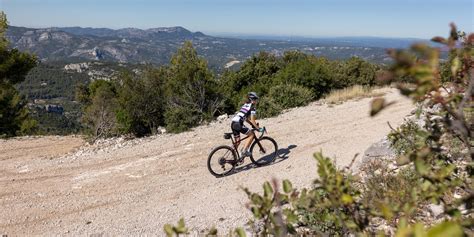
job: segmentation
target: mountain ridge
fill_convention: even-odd
[[[332,59],[346,59],[352,57],[359,57],[372,62],[385,63],[389,59],[384,50],[390,45],[383,42],[345,42],[347,38],[343,40],[327,39],[315,39],[307,41],[267,40],[232,38],[219,37],[207,35],[199,31],[192,32],[182,26],[148,28],[150,29],[128,28],[116,29],[84,27],[65,27],[31,28],[15,26],[10,26],[6,35],[13,47],[36,54],[41,61],[66,61],[77,62],[98,60],[131,63],[150,63],[160,65],[168,63],[173,53],[186,41],[191,41],[199,54],[208,60],[210,67],[219,70],[224,69],[226,64],[233,61],[244,61],[260,51],[266,51],[278,56],[289,50],[297,50],[307,53]],[[397,47],[404,47],[408,44],[391,43]]]

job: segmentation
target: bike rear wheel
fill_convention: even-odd
[[[230,173],[234,168],[237,160],[235,152],[230,146],[219,146],[214,149],[209,155],[207,165],[208,163],[208,169],[210,173],[217,177],[221,177],[226,175]]]
[[[253,163],[258,166],[264,166],[269,164],[273,162],[276,158],[278,149],[277,144],[275,140],[269,137],[263,137],[256,140],[255,140],[250,149],[251,154],[250,158]]]

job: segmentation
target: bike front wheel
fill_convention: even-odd
[[[250,149],[251,154],[250,158],[253,163],[258,166],[264,166],[269,164],[273,162],[276,158],[278,149],[277,144],[275,140],[269,137],[263,137],[256,140],[255,140]]]
[[[219,146],[214,149],[209,155],[207,165],[208,163],[208,169],[210,173],[217,177],[221,177],[226,175],[230,173],[234,169],[236,162],[236,155],[234,149],[228,146]]]

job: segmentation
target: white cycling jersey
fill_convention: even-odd
[[[243,123],[250,115],[254,115],[256,114],[256,110],[255,105],[254,107],[252,103],[245,103],[240,109],[237,113],[232,119],[233,122],[239,122]]]

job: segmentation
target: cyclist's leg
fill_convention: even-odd
[[[240,143],[240,135],[241,127],[239,122],[234,122],[234,120],[231,124],[231,127],[236,144],[236,147],[238,147]]]
[[[242,127],[241,132],[249,137],[246,142],[246,143],[243,148],[245,150],[243,151],[248,151],[249,148],[252,143],[255,136],[253,131],[248,128],[244,125],[242,125]]]

